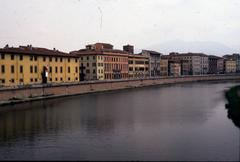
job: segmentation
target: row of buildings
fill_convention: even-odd
[[[175,53],[171,53],[167,56],[155,51],[145,50],[138,54],[134,54],[134,47],[130,45],[123,46],[122,50],[113,49],[113,45],[105,43],[98,43],[88,45],[83,49],[66,53],[54,49],[50,50],[51,49],[33,47],[30,45],[26,46],[12,47],[6,46],[0,49],[0,86],[23,86],[35,84],[54,83],[59,83],[78,82],[92,80],[104,80],[141,78],[167,76],[195,75],[214,74],[233,73],[240,72],[240,54],[226,55],[222,57],[208,55],[200,53],[187,53],[183,54]]]

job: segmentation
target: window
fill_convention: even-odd
[[[46,57],[43,57],[43,61],[45,62],[46,61]]]
[[[21,60],[23,60],[23,55],[20,55],[19,58]]]
[[[78,67],[75,67],[75,73],[78,73]]]
[[[64,61],[62,60],[64,59],[60,58],[60,62]]]
[[[30,73],[33,73],[33,66],[30,66]]]
[[[4,73],[5,73],[5,66],[3,64],[1,67],[1,72]]]
[[[34,56],[34,60],[37,61],[37,56]]]
[[[63,73],[63,67],[60,67],[60,73]]]
[[[5,83],[5,79],[2,79],[2,83]]]
[[[22,78],[18,80],[21,82],[25,82],[24,81]]]
[[[1,59],[4,60],[5,58],[5,54],[1,54]]]
[[[87,63],[87,67],[89,67],[89,63]]]
[[[11,55],[11,60],[14,60],[14,55]]]
[[[76,64],[78,61],[77,57],[75,60]]]
[[[33,61],[33,56],[30,56],[30,61]]]
[[[68,73],[72,72],[71,71],[71,68],[69,66],[68,68]]]
[[[95,58],[97,57],[93,56],[93,60],[97,59]]]
[[[77,76],[75,79],[76,80],[78,80]]]
[[[92,66],[95,67],[96,67],[96,63],[92,63]]]
[[[38,70],[37,66],[34,67],[35,73],[39,72],[38,71]]]
[[[56,56],[55,58],[55,62],[58,62],[58,58]]]
[[[87,60],[89,60],[89,57],[87,55]]]
[[[55,67],[55,73],[58,73],[58,67]]]
[[[96,70],[94,68],[93,70],[93,74],[96,74]]]
[[[70,58],[68,58],[68,62],[70,62]]]
[[[55,81],[58,81],[58,78],[55,78]]]
[[[11,82],[14,83],[16,81],[13,79],[11,79]]]
[[[87,68],[86,73],[88,73],[89,75],[90,71],[89,68],[88,70]]]
[[[52,73],[52,67],[50,66],[49,72]]]
[[[52,57],[49,57],[49,61],[52,62]]]
[[[83,57],[81,57],[81,60],[83,60]]]
[[[50,78],[50,81],[52,81],[52,78]]]
[[[38,80],[39,79],[35,78],[35,82],[38,82]]]
[[[33,78],[32,79],[31,77],[30,82],[33,82]]]
[[[11,65],[11,73],[14,73],[14,65]]]
[[[23,73],[23,66],[21,64],[20,69],[20,73]]]
[[[70,77],[68,77],[68,81],[72,80],[70,78]]]

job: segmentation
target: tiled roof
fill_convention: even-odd
[[[37,47],[23,46],[19,46],[18,48],[14,47],[2,48],[0,48],[0,53],[18,54],[35,55],[50,56],[54,56],[71,57],[78,57],[75,55],[66,53],[56,50],[52,50],[44,48]]]
[[[121,54],[128,55],[129,53],[125,51],[114,49],[103,49],[99,50],[93,49],[81,49],[77,51],[74,51],[70,52],[71,54],[80,55],[91,55],[91,54],[93,55],[96,54],[94,55],[99,54],[119,54],[117,55]]]

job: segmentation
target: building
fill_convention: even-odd
[[[236,61],[236,72],[239,73],[240,73],[240,54],[234,54],[230,55],[224,55],[223,57],[226,59],[232,59]]]
[[[232,59],[225,59],[224,62],[224,72],[227,74],[232,73],[236,73],[236,66],[237,68],[236,64],[236,60]]]
[[[97,43],[95,44],[87,45],[85,49],[82,49],[77,51],[69,52],[72,54],[76,55],[81,58],[80,59],[80,79],[81,81],[86,80],[102,80],[123,79],[127,79],[128,77],[128,57],[129,53],[125,51],[113,49],[113,45],[105,43]]]
[[[185,53],[181,54],[172,52],[169,55],[171,59],[171,60],[180,62],[183,61],[184,61],[185,67],[188,68],[189,71],[184,71],[184,75],[200,75],[207,74],[208,72],[209,65],[208,60],[208,56],[204,54],[200,53]],[[185,65],[188,64],[188,66]]]
[[[169,66],[169,76],[172,76],[177,77],[181,76],[181,63],[176,61],[170,61],[168,62]]]
[[[239,73],[240,73],[240,54],[233,54],[233,57],[236,61],[236,72]]]
[[[208,58],[209,62],[209,72],[207,73],[212,74],[218,74],[222,72],[223,72],[223,64],[222,65],[221,62],[222,59],[222,63],[223,63],[223,59],[220,57],[212,55],[211,54]]]
[[[140,53],[144,56],[150,57],[149,58],[149,62],[150,66],[149,64],[150,72],[150,77],[155,77],[160,76],[160,64],[161,56],[162,54],[155,51],[146,50],[142,50],[142,53]]]
[[[188,60],[182,60],[180,61],[181,65],[181,75],[190,75],[190,70],[191,68]]]
[[[224,60],[225,59],[221,58],[217,60],[217,74],[224,74]]]
[[[51,50],[44,48],[33,47],[30,45],[26,46],[20,46],[17,48],[5,46],[7,47],[0,49],[0,86],[10,86],[27,85],[47,83],[58,83],[75,82],[79,82],[79,64],[78,57],[74,55],[61,52],[55,49]]]
[[[148,57],[137,54],[130,54],[128,55],[129,71],[129,78],[144,78],[149,77],[149,59]]]
[[[160,76],[168,76],[168,59],[166,58],[161,57],[160,64]]]
[[[123,45],[123,50],[131,54],[134,54],[134,46],[130,45],[125,45],[124,47]]]

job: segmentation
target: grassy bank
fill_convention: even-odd
[[[240,128],[240,95],[239,97],[240,90],[240,86],[236,86],[234,87],[233,87],[225,93],[225,95],[228,101],[228,104],[226,104],[226,108],[228,109],[228,118],[230,118],[236,126]]]

